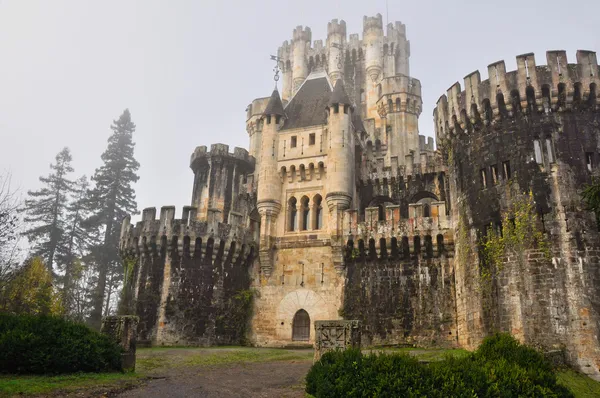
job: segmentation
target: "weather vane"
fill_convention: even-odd
[[[277,88],[277,83],[279,79],[279,75],[280,69],[279,65],[282,60],[280,57],[274,55],[270,55],[270,59],[277,62],[274,68],[273,69],[274,74],[275,88]]]

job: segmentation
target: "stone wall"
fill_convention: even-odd
[[[143,220],[134,226],[124,224],[121,240],[121,252],[126,267],[121,313],[139,315],[138,338],[141,344],[166,345],[207,345],[244,343],[251,316],[253,293],[250,289],[250,278],[249,269],[255,258],[254,233],[243,226],[185,219],[174,220],[162,215],[158,221],[152,216],[153,212],[147,209]]]
[[[452,215],[457,225],[455,236],[456,249],[457,317],[460,344],[474,348],[486,334],[496,330],[508,331],[524,342],[549,350],[564,349],[570,363],[596,378],[600,378],[600,263],[598,255],[600,238],[593,214],[585,209],[580,193],[600,164],[600,115],[596,91],[599,70],[594,52],[578,51],[576,64],[568,64],[564,51],[547,52],[548,66],[536,66],[533,53],[517,57],[518,71],[506,72],[503,61],[490,65],[490,80],[480,81],[478,71],[465,77],[465,92],[456,84],[440,100],[434,114],[438,138],[449,167],[451,200],[455,204]],[[536,243],[523,248],[516,254],[504,251],[498,263],[490,263],[481,245],[494,229],[500,231],[518,215],[511,209],[520,197],[529,196],[533,199],[531,227],[540,232],[547,249]],[[491,285],[486,286],[485,275],[492,275]]]
[[[446,252],[429,252],[425,250],[420,253],[395,246],[383,251],[377,251],[373,240],[368,248],[359,240],[357,249],[348,251],[346,261],[347,270],[342,314],[345,319],[356,319],[361,321],[363,343],[370,345],[380,345],[401,344],[421,346],[457,346],[454,292],[454,274],[452,258],[448,258]]]

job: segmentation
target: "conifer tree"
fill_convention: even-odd
[[[66,207],[65,222],[63,240],[58,248],[56,258],[57,264],[60,270],[64,271],[62,296],[63,294],[63,304],[67,313],[70,314],[73,306],[73,294],[74,284],[78,279],[80,265],[81,259],[84,255],[88,247],[97,244],[98,235],[96,230],[84,228],[83,222],[89,215],[89,210],[87,207],[89,184],[86,177],[82,175],[74,184],[70,202]]]
[[[103,165],[96,170],[92,179],[94,186],[90,193],[88,206],[94,213],[86,222],[89,227],[101,229],[103,235],[100,246],[92,250],[98,265],[98,280],[96,290],[92,302],[93,307],[90,318],[90,325],[99,329],[101,321],[108,274],[115,270],[122,272],[121,262],[118,253],[118,244],[121,222],[129,214],[135,214],[137,210],[137,204],[135,198],[135,193],[132,186],[139,178],[136,173],[140,164],[134,159],[134,144],[132,138],[136,126],[131,120],[130,112],[127,108],[117,121],[113,121],[111,128],[113,133],[108,140],[108,147],[102,155]]]
[[[23,233],[33,245],[31,253],[31,257],[38,256],[42,258],[51,275],[53,274],[53,268],[55,261],[55,257],[63,240],[64,230],[65,213],[69,195],[73,188],[73,182],[67,177],[74,170],[71,166],[72,157],[69,149],[65,147],[56,156],[55,163],[50,165],[51,173],[46,177],[40,177],[39,180],[44,184],[42,188],[36,191],[28,191],[28,196],[21,211],[25,212],[24,222],[34,224]]]

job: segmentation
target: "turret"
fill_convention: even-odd
[[[257,207],[261,217],[260,258],[262,271],[268,276],[272,269],[271,246],[275,235],[274,224],[281,209],[281,182],[278,174],[277,165],[279,143],[278,138],[278,131],[285,115],[283,105],[278,91],[275,88],[263,114],[261,156],[258,169],[259,171],[257,197]]]
[[[292,95],[293,84],[292,77],[293,71],[291,61],[292,55],[291,46],[286,39],[278,50],[278,56],[280,60],[280,66],[282,74],[282,93],[281,93],[283,101],[289,101]]]
[[[344,87],[342,80],[340,79],[336,83],[328,105],[329,115],[328,121],[330,138],[329,142],[328,161],[328,193],[325,198],[331,211],[336,207],[340,211],[348,208],[352,200],[354,179],[353,171],[354,159],[354,139],[352,131],[351,118],[351,103]]]
[[[380,96],[377,86],[382,75],[383,60],[382,49],[383,35],[382,18],[379,13],[374,17],[363,17],[363,47],[365,51],[365,73],[366,105],[366,119],[377,119],[377,111],[376,104]],[[370,131],[371,135],[374,132]]]
[[[367,75],[372,82],[375,82],[379,77],[382,71],[382,49],[383,33],[382,18],[381,14],[378,14],[374,17],[363,17],[363,44],[365,47],[365,61]]]
[[[309,27],[304,28],[301,26],[297,26],[293,33],[292,50],[292,55],[293,59],[292,64],[292,76],[293,90],[292,94],[295,93],[300,86],[304,81],[308,75],[307,57],[306,56],[307,46],[310,46],[311,38],[311,31]]]
[[[197,220],[204,220],[228,223],[232,212],[237,214],[238,209],[234,208],[233,197],[237,196],[244,189],[240,184],[254,171],[255,161],[245,149],[236,147],[233,153],[229,153],[229,146],[224,144],[213,144],[208,152],[206,146],[198,146],[191,155],[190,166],[194,173],[194,181],[191,205],[197,209],[196,216]]]
[[[334,82],[339,79],[343,79],[343,58],[344,48],[346,41],[346,24],[344,20],[338,21],[337,19],[333,19],[328,25],[327,48],[329,49],[328,66],[328,74],[330,81]]]

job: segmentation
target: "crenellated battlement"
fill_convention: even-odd
[[[327,31],[329,36],[330,35],[337,34],[342,35],[345,39],[346,35],[346,21],[342,20],[338,22],[338,19],[333,19],[332,21],[328,23]]]
[[[399,21],[394,22],[396,23],[388,23],[387,26],[387,36],[393,37],[393,36],[397,35],[401,37],[405,37],[406,35],[406,25]]]
[[[387,164],[386,159],[383,153],[373,152],[372,159],[367,159],[365,166],[361,168],[358,178],[361,185],[371,185],[376,186],[389,184],[393,185],[398,181],[402,180],[405,181],[417,179],[424,175],[429,174],[445,173],[448,169],[443,163],[438,153],[433,150],[433,140],[431,137],[419,136],[419,144],[422,150],[418,153],[410,152],[403,160],[396,157],[390,157],[391,165]]]
[[[381,35],[383,35],[383,26],[382,15],[378,13],[373,17],[363,16],[363,32],[366,33],[371,30],[376,30],[381,32]]]
[[[200,163],[204,160],[210,157],[218,157],[229,158],[236,161],[242,162],[247,164],[247,166],[253,169],[255,160],[252,156],[250,156],[247,150],[236,146],[233,153],[229,153],[229,146],[225,144],[212,144],[208,152],[206,146],[197,146],[191,156],[190,163],[190,167],[194,168],[194,166]]]
[[[546,113],[569,111],[575,107],[586,107],[597,111],[599,102],[597,95],[597,88],[600,83],[600,71],[595,52],[582,50],[577,50],[577,63],[569,65],[565,51],[560,50],[546,52],[547,65],[536,65],[534,54],[525,54],[517,56],[517,71],[506,72],[505,61],[494,62],[488,66],[488,79],[482,81],[479,70],[464,77],[464,91],[458,82],[449,88],[446,95],[441,96],[434,111],[434,117],[438,139],[442,139],[453,133],[457,129],[463,130],[467,127],[493,123],[506,118],[535,113]]]
[[[410,204],[409,209],[409,218],[400,218],[400,206],[385,206],[385,214],[381,214],[381,209],[376,207],[365,209],[364,221],[360,221],[358,210],[348,210],[344,212],[343,226],[348,245],[351,249],[358,248],[361,252],[368,250],[369,254],[377,253],[377,258],[394,257],[404,254],[421,255],[432,257],[439,255],[452,256],[453,240],[453,233],[451,219],[446,214],[445,202],[431,202],[431,217],[423,217],[423,204]]]
[[[158,220],[156,216],[156,208],[152,207],[144,209],[142,213],[142,220],[132,225],[129,217],[125,218],[122,225],[120,240],[120,252],[138,255],[146,253],[150,250],[160,250],[166,248],[167,244],[171,249],[178,248],[180,254],[186,250],[192,253],[199,250],[201,245],[206,249],[206,245],[210,243],[217,248],[223,245],[227,252],[233,249],[235,258],[241,254],[249,255],[249,248],[254,246],[257,241],[256,233],[248,229],[243,223],[242,214],[230,213],[228,224],[219,222],[217,217],[211,217],[210,212],[207,220],[200,221],[196,220],[197,208],[184,205],[181,218],[175,219],[175,206],[162,206]],[[207,251],[202,249],[202,254]],[[194,250],[194,243],[197,247]]]
[[[300,25],[295,28],[293,32],[293,40],[296,41],[303,41],[308,42],[310,43],[312,39],[312,33],[310,27],[304,27]]]

